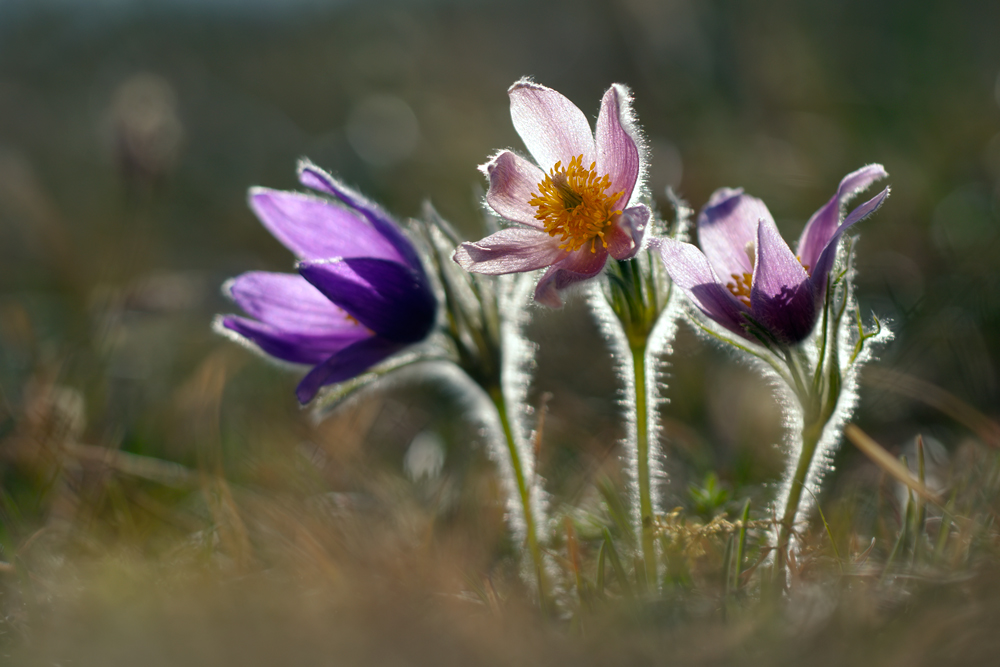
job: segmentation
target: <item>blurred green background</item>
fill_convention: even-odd
[[[666,217],[668,185],[698,210],[717,186],[740,186],[766,201],[787,238],[795,239],[808,217],[831,196],[843,175],[867,163],[882,162],[890,173],[892,196],[876,216],[859,226],[858,283],[862,310],[884,317],[897,336],[874,365],[906,376],[866,375],[858,420],[893,452],[921,432],[941,443],[943,461],[971,435],[968,429],[915,395],[910,377],[931,383],[990,416],[999,417],[997,363],[1000,342],[1000,2],[901,1],[767,2],[648,0],[313,2],[4,1],[0,3],[0,361],[3,542],[7,549],[57,520],[109,515],[105,528],[148,539],[153,523],[189,530],[177,510],[193,504],[183,483],[160,485],[154,479],[184,471],[156,468],[141,485],[109,486],[86,449],[70,472],[44,452],[53,442],[106,447],[199,469],[219,469],[243,491],[356,499],[376,486],[428,504],[404,473],[405,452],[418,433],[441,435],[450,500],[433,505],[486,546],[504,538],[496,491],[474,430],[442,393],[400,389],[367,399],[324,424],[314,425],[293,399],[298,375],[266,364],[210,332],[213,314],[232,310],[218,290],[223,280],[246,270],[292,270],[292,256],[259,225],[244,202],[249,185],[295,189],[295,160],[305,155],[404,217],[417,215],[425,198],[470,239],[482,236],[482,179],[475,168],[499,147],[524,151],[509,119],[506,87],[525,74],[564,93],[594,119],[601,94],[612,81],[629,84],[650,149],[649,187]],[[757,376],[683,329],[676,343],[664,420],[668,506],[690,504],[687,487],[714,471],[728,488],[764,499],[780,471],[781,416]],[[556,503],[582,504],[601,475],[615,476],[619,424],[611,362],[579,300],[558,313],[539,310],[529,333],[540,345],[535,397],[552,392],[540,464]],[[852,471],[870,465],[847,446],[838,465]]]

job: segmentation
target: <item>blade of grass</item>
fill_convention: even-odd
[[[630,600],[634,598],[634,593],[631,584],[617,552],[614,546],[610,531],[606,527],[603,529],[604,545],[607,547],[606,552],[616,576],[620,583],[624,596]]]
[[[614,524],[619,534],[629,536],[632,534],[632,527],[629,513],[622,502],[621,497],[610,480],[604,480],[598,484],[598,488],[604,500],[608,513]]]
[[[605,591],[606,546],[606,542],[602,540],[599,550],[597,568],[596,587],[598,596],[603,598]]]
[[[734,556],[734,543],[736,538],[735,534],[730,534],[727,540],[723,556],[722,580],[724,593],[723,608],[723,615],[725,615],[725,602],[729,597],[732,586],[732,574],[733,570],[732,563]]]
[[[845,572],[844,567],[843,560],[840,554],[835,540],[830,527],[821,508],[820,504],[814,493],[807,488],[805,489],[812,497],[823,524],[826,532],[831,543],[832,548],[840,570],[842,574]]]
[[[952,522],[951,518],[953,511],[957,492],[953,492],[942,516],[934,552],[933,559],[935,563],[940,562],[946,548],[951,529]]]
[[[848,424],[845,428],[844,432],[848,439],[884,471],[905,485],[916,494],[928,501],[938,506],[944,506],[941,498],[931,491],[920,480],[913,478],[906,466],[902,464],[877,443],[854,424]]]
[[[742,565],[745,551],[747,530],[749,519],[751,500],[747,499],[742,510],[740,522],[741,523],[734,562],[734,576],[733,583],[738,589],[741,585]]]
[[[895,560],[902,549],[907,537],[908,529],[913,517],[913,494],[908,491],[907,498],[908,498],[904,517],[901,523],[899,535],[887,560],[879,580],[881,583],[885,580]]]
[[[925,529],[926,508],[923,499],[918,496],[916,500],[914,523],[914,548],[912,557],[914,563],[922,550],[923,540]],[[918,479],[926,488],[925,461],[925,450],[922,435],[918,434],[916,440]]]
[[[854,558],[854,565],[859,566],[863,565],[867,560],[874,548],[876,543],[876,539],[877,538],[873,537],[870,544],[864,551]]]

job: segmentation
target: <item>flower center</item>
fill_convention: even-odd
[[[536,209],[535,219],[540,220],[551,237],[561,236],[559,249],[575,251],[590,243],[592,253],[596,251],[597,239],[606,248],[605,234],[610,226],[612,219],[623,212],[614,208],[614,203],[623,195],[624,191],[608,195],[606,191],[611,185],[610,177],[606,174],[599,178],[596,172],[596,161],[587,168],[582,167],[582,154],[571,159],[567,166],[563,167],[561,161],[556,163],[538,186],[539,194],[533,193],[528,203]]]
[[[751,308],[751,301],[750,296],[752,285],[752,272],[745,272],[741,274],[731,274],[732,280],[727,283],[726,287],[733,295],[747,306]],[[754,267],[755,259],[755,243],[752,241],[747,243],[744,249],[750,260],[751,269]],[[807,274],[811,275],[810,266],[802,264]],[[797,256],[796,258],[801,265],[801,259]]]
[[[750,296],[752,284],[752,273],[743,273],[742,275],[736,274],[731,274],[732,281],[726,285],[731,293],[748,307],[752,306]]]

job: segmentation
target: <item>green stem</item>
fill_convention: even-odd
[[[801,433],[802,446],[796,468],[780,523],[775,564],[775,583],[780,587],[784,587],[786,562],[791,533],[802,495],[808,473],[826,421],[826,419],[807,420]]]
[[[631,344],[634,371],[637,462],[636,474],[639,492],[640,527],[642,551],[647,581],[649,589],[655,592],[657,579],[657,563],[655,547],[654,524],[650,474],[650,448],[648,424],[648,406],[645,377],[645,358],[646,346],[644,342]]]
[[[496,407],[504,432],[507,443],[511,466],[514,472],[523,512],[528,550],[532,558],[537,579],[539,602],[542,609],[548,609],[548,592],[543,555],[538,539],[536,522],[531,502],[530,494],[519,449],[516,442],[510,421],[503,392],[499,387],[493,387],[488,391]]]

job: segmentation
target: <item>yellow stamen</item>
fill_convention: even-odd
[[[752,273],[747,272],[740,274],[731,274],[732,281],[728,282],[726,286],[729,291],[738,299],[750,308],[751,304],[750,295],[752,287]],[[802,265],[808,275],[810,272],[810,267],[806,265]],[[750,248],[752,244],[748,244],[748,256],[750,253]],[[751,254],[751,267],[754,262]],[[800,264],[802,260],[796,257]]]
[[[751,306],[750,294],[752,285],[752,273],[743,273],[742,275],[736,274],[731,275],[733,281],[728,283],[727,287],[731,293],[748,307]]]
[[[610,195],[605,192],[611,185],[610,176],[597,177],[595,161],[588,169],[582,166],[583,155],[571,159],[564,169],[560,160],[538,185],[539,194],[533,193],[528,203],[536,209],[535,219],[541,221],[551,237],[560,236],[560,249],[575,251],[590,243],[592,253],[596,253],[597,239],[607,248],[606,234],[614,217],[622,213],[621,209],[614,209],[614,204],[623,196],[624,190]]]

